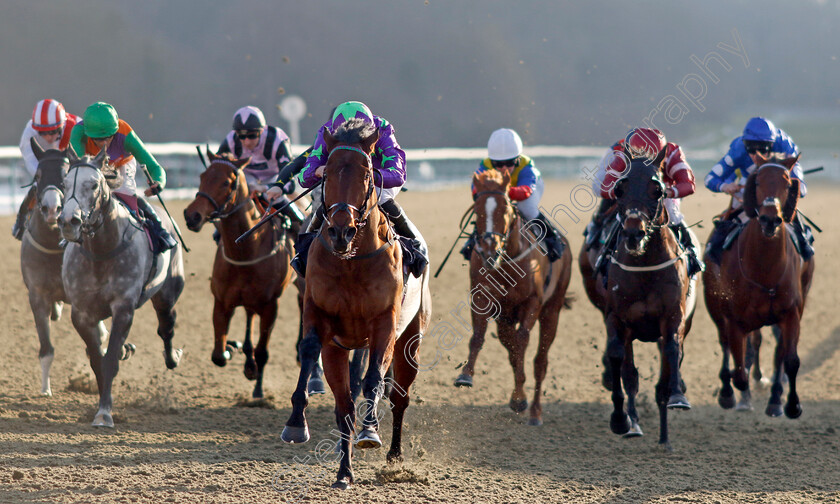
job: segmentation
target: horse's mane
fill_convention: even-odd
[[[124,181],[124,177],[115,165],[108,163],[106,158],[101,167],[99,168],[105,178],[106,183],[111,190],[121,187]],[[75,165],[85,164],[95,166],[94,161],[96,156],[90,155],[84,155],[77,161],[71,162],[71,168]]]
[[[215,154],[216,158],[231,162],[237,161],[238,160],[234,155],[232,152],[222,152],[224,153]]]
[[[487,186],[494,186],[493,189],[504,189],[505,185],[502,173],[497,170],[486,170],[486,171],[476,174],[475,185],[477,186],[481,185],[482,187]]]
[[[362,143],[367,138],[374,133],[375,127],[374,125],[359,118],[355,117],[347,120],[339,126],[333,134],[334,139],[340,143],[353,145]]]

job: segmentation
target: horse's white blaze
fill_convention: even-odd
[[[494,232],[493,225],[493,218],[494,212],[497,206],[496,198],[487,198],[485,206],[486,217],[487,221],[486,226],[486,232],[490,233]]]
[[[61,195],[57,189],[48,189],[42,194],[41,201],[42,206],[46,211],[44,218],[48,224],[54,224],[58,216],[58,210],[61,206]]]

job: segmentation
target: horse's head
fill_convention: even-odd
[[[777,162],[770,162],[760,165],[756,170],[747,180],[744,191],[744,209],[747,215],[752,218],[757,216],[763,233],[768,237],[775,236],[783,222],[791,222],[795,215],[800,191],[800,180],[790,177],[790,170],[798,160],[797,156]]]
[[[326,231],[335,253],[339,255],[353,255],[350,246],[358,231],[366,224],[369,214],[376,206],[375,180],[371,156],[379,136],[378,130],[371,124],[359,119],[354,118],[344,122],[333,134],[326,130],[324,138],[329,154],[323,177],[322,205],[325,211]]]
[[[64,195],[63,191],[64,187],[63,180],[67,172],[71,159],[78,159],[72,148],[68,146],[63,152],[55,149],[43,150],[34,138],[30,138],[30,144],[34,154],[39,163],[35,176],[37,187],[37,205],[45,222],[51,226],[56,224],[58,215],[62,208],[62,203]]]
[[[117,179],[117,175],[113,174],[105,175],[102,169],[108,169],[107,158],[107,152],[103,149],[96,157],[84,156],[72,162],[64,178],[65,196],[64,206],[57,220],[63,236],[67,241],[81,242],[83,233],[92,236],[97,228],[103,223],[103,209],[110,200],[111,190],[106,178]]]
[[[208,150],[206,155],[210,163],[200,177],[199,189],[194,200],[184,211],[184,215],[187,226],[190,230],[199,232],[205,222],[222,219],[230,215],[248,202],[248,188],[242,168],[249,163],[250,158],[236,159],[229,152],[216,156]]]
[[[514,208],[508,196],[511,182],[511,177],[509,173],[495,170],[488,170],[481,173],[474,174],[472,182],[476,192],[474,208],[476,219],[476,232],[477,240],[475,249],[482,259],[493,267],[497,267],[507,244],[515,218]]]
[[[666,189],[661,177],[661,165],[644,158],[632,158],[625,176],[616,183],[614,192],[616,196],[618,214],[622,224],[622,231],[625,250],[632,255],[640,255],[644,253],[647,242],[652,232],[666,222],[666,218],[663,202],[666,193]]]

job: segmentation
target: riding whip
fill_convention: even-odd
[[[471,219],[474,214],[474,207],[470,207],[467,212],[462,218],[461,225],[462,223],[461,229],[459,235],[455,240],[452,246],[449,251],[444,258],[434,276],[436,279],[442,270],[447,261],[454,249],[460,239],[465,236],[469,236],[469,234],[464,235],[464,230],[469,224]]]
[[[292,200],[287,200],[283,202],[271,212],[264,215],[256,224],[241,235],[235,240],[235,243],[239,243],[252,234],[261,226],[268,222],[285,208],[298,200],[321,185],[323,178],[314,185],[300,194]]]
[[[181,243],[185,252],[190,252],[190,250],[186,244],[182,236],[179,231],[178,227],[167,208],[159,192],[156,193],[157,198],[171,222],[173,226],[173,228]],[[145,165],[140,165],[147,178],[147,182],[151,187],[154,183],[154,182],[148,169]]]
[[[199,145],[195,145],[196,149],[198,153],[199,158],[201,161],[205,169],[208,167],[207,163],[201,150]]]

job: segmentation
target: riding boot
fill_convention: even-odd
[[[806,225],[802,222],[801,214],[797,211],[792,221],[792,225],[798,240],[801,255],[803,260],[807,261],[814,255],[815,251],[812,245],[814,238],[810,227]]]
[[[397,202],[392,199],[380,204],[380,207],[388,217],[392,223],[397,234],[401,236],[409,239],[412,248],[408,266],[410,271],[414,276],[419,278],[423,273],[429,263],[429,259],[428,252],[424,244],[417,238],[421,236],[419,231],[415,226],[408,218],[403,210]]]
[[[706,247],[706,253],[711,261],[720,266],[721,257],[725,240],[728,235],[736,224],[734,220],[730,219],[721,219],[714,222],[714,229],[708,240]]]
[[[323,223],[324,217],[323,207],[319,206],[312,216],[306,231],[299,234],[295,243],[295,249],[296,253],[291,261],[291,265],[294,269],[301,277],[305,277],[308,255],[311,244]]]
[[[565,246],[561,238],[560,234],[546,217],[541,212],[537,215],[536,219],[544,224],[546,231],[542,238],[548,252],[548,257],[551,262],[558,260],[563,254]]]
[[[673,225],[671,227],[678,239],[681,245],[686,252],[687,258],[687,273],[689,277],[701,272],[705,269],[705,264],[698,258],[698,251],[693,242],[688,229],[684,222],[681,221],[679,224]]]
[[[616,200],[604,198],[601,202],[592,219],[585,229],[584,232],[586,247],[587,251],[591,249],[598,241],[603,230],[605,216],[607,212],[614,204]]]
[[[469,236],[466,242],[460,251],[460,252],[468,262],[471,258],[472,252],[476,243],[476,238],[474,233],[469,235]]]
[[[36,199],[37,187],[33,184],[22,202],[14,224],[12,230],[13,236],[18,240],[22,240],[25,229],[25,223],[34,204]]]
[[[143,198],[137,196],[137,205],[139,212],[144,216],[144,224],[149,231],[153,242],[153,252],[157,254],[175,247],[178,243],[168,231],[163,226],[159,217],[151,205]]]
[[[305,216],[301,212],[294,203],[289,204],[285,204],[279,212],[288,218],[288,229],[296,236],[300,233]],[[283,200],[279,203],[283,204]]]

